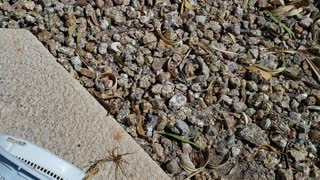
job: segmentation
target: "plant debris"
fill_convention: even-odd
[[[58,63],[88,91],[152,158],[173,179],[278,179],[319,179],[320,167],[318,162],[320,147],[318,140],[320,136],[320,96],[320,57],[320,24],[319,5],[318,1],[286,0],[251,0],[237,1],[215,0],[83,0],[70,1],[66,0],[41,0],[37,1],[25,0],[0,0],[0,28],[25,29],[33,33],[56,59]],[[101,163],[109,158],[94,162],[87,177],[92,177],[104,168]],[[225,156],[228,161],[216,166],[211,165]],[[132,175],[131,179],[145,179],[147,174]],[[207,154],[201,150],[211,151],[210,163]],[[117,172],[122,172],[127,167],[119,166]]]

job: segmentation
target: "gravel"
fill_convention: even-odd
[[[286,29],[272,20],[266,11],[281,7],[273,1],[263,0],[251,0],[244,10],[243,1],[205,0],[145,0],[96,0],[92,1],[80,0],[73,1],[63,0],[38,0],[32,1],[0,0],[0,28],[22,28],[30,30],[48,49],[62,66],[94,96],[94,91],[122,97],[99,101],[107,105],[109,112],[165,171],[174,179],[185,179],[191,174],[182,168],[181,164],[196,168],[200,167],[201,162],[205,162],[206,150],[210,150],[210,164],[218,165],[230,151],[231,155],[226,164],[219,168],[210,169],[208,165],[195,179],[320,179],[319,160],[320,116],[319,112],[320,98],[319,80],[305,58],[311,60],[318,68],[319,46],[318,9],[314,0],[295,5],[302,6],[303,12],[294,16],[278,15],[279,20],[291,29],[295,36],[290,37]],[[158,130],[181,136],[199,145],[200,149],[175,139],[159,135]],[[135,105],[139,107],[142,119],[142,126],[146,133],[146,137],[140,136],[136,130],[137,124],[137,113],[132,110]],[[117,81],[117,85],[110,89],[108,83],[115,83],[113,78],[101,79],[98,75],[103,73],[113,74]],[[247,67],[254,64],[265,67],[263,71]],[[266,69],[276,69],[270,78],[266,77]],[[197,8],[180,8],[183,1],[187,7],[191,4]],[[284,66],[285,72],[276,72]]]

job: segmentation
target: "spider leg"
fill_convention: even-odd
[[[118,167],[119,165],[119,168],[124,176],[127,177],[124,169],[123,164],[119,163]]]

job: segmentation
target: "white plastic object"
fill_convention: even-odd
[[[0,180],[1,180],[1,174],[10,174],[7,169],[5,173],[1,166],[9,167],[11,171],[16,173],[18,178],[12,178],[19,180],[18,175],[24,174],[22,172],[17,172],[17,170],[25,169],[26,173],[24,176],[26,180],[32,179],[57,180],[82,180],[86,174],[80,170],[80,169],[69,163],[65,161],[48,150],[23,140],[15,138],[11,136],[3,134],[0,134]],[[36,177],[38,178],[29,178],[32,176]]]

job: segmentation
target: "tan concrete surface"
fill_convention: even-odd
[[[131,152],[135,153],[124,157],[130,164],[124,164],[127,177],[120,175],[117,179],[162,179],[170,179],[165,173],[121,127],[112,117],[108,117],[104,108],[64,69],[57,63],[55,59],[41,43],[29,32],[25,30],[16,30],[0,29],[0,133],[6,133],[42,146],[46,148],[85,171],[89,168],[90,162],[107,156],[107,150],[111,150],[116,147],[119,147],[120,152]],[[115,165],[110,162],[103,166],[95,177],[98,179],[115,179],[114,172]]]

